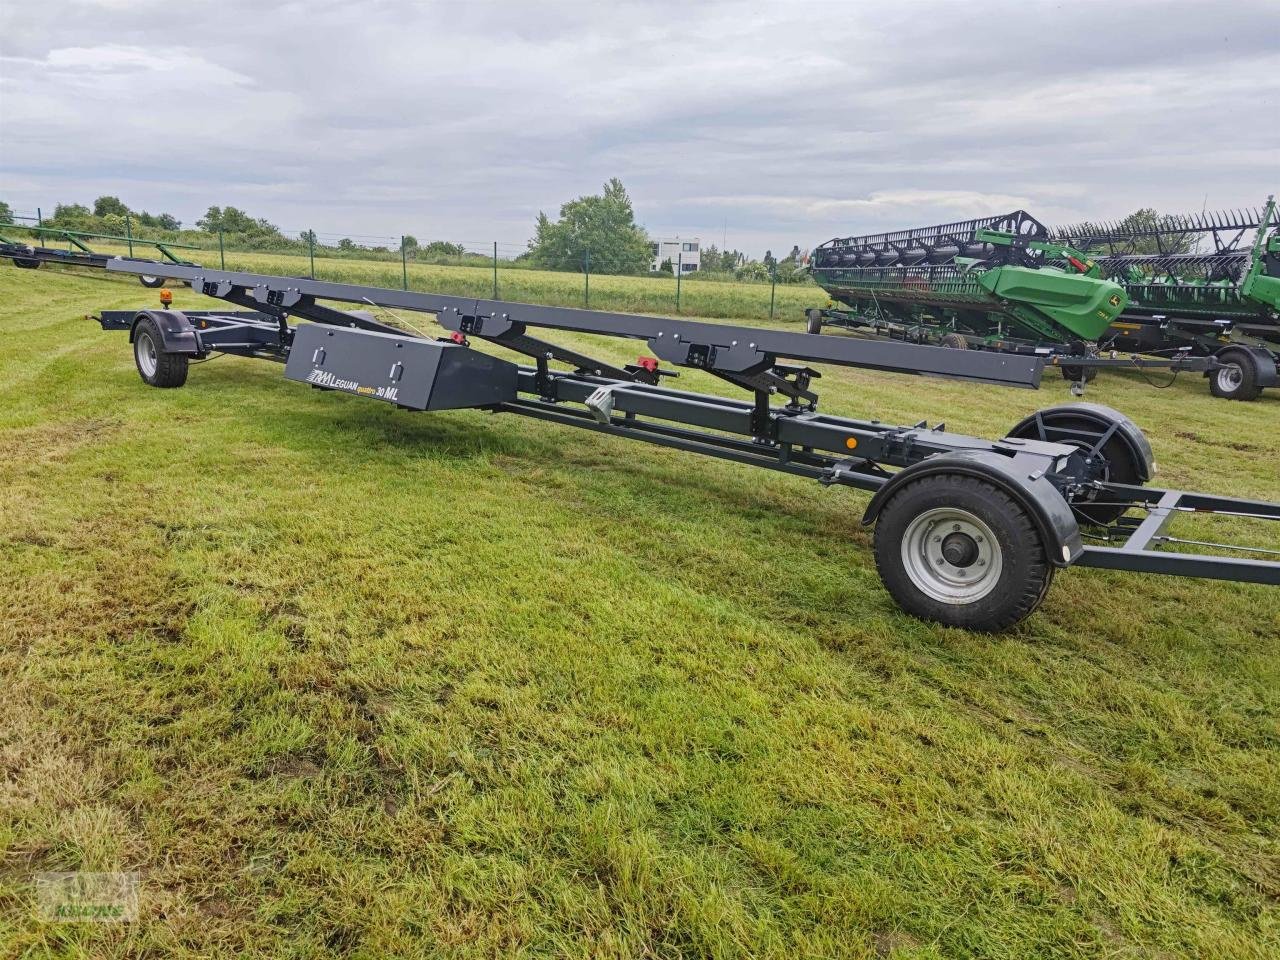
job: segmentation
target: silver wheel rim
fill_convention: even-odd
[[[1241,386],[1243,379],[1243,370],[1239,364],[1231,363],[1221,368],[1217,373],[1217,382],[1219,389],[1225,392],[1234,392]]]
[[[150,275],[141,275],[141,281],[146,284],[155,285],[158,281],[158,277]]]
[[[942,507],[926,511],[913,519],[904,533],[901,548],[904,567],[911,582],[922,592],[936,601],[958,605],[976,602],[992,592],[1000,579],[1002,567],[1002,552],[992,531],[981,519],[968,511],[952,507]]]
[[[138,333],[135,342],[135,354],[139,368],[146,377],[154,377],[158,364],[157,352],[152,338],[146,333]]]

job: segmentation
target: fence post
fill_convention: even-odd
[[[219,228],[218,233],[219,247],[221,270],[226,270],[225,257],[224,234],[223,229]]]
[[[43,228],[43,222],[42,217],[41,208],[37,207],[37,215],[38,227]]]
[[[494,241],[493,248],[493,299],[496,300],[499,298],[498,285],[498,247],[497,241]]]
[[[680,311],[681,291],[682,257],[682,251],[678,252],[676,270],[676,298],[675,311],[678,315]]]
[[[775,308],[776,286],[776,263],[771,269],[771,286],[770,309],[769,317],[770,321],[774,320]]]
[[[407,291],[408,290],[407,275],[407,249],[405,236],[401,235],[401,240],[402,266],[402,288]]]
[[[130,215],[126,214],[126,232],[129,254],[131,258],[134,252],[131,228],[131,219]]]
[[[309,228],[308,233],[308,237],[310,264],[310,275],[311,279],[315,279],[314,253],[315,241],[315,233],[313,228]]]
[[[584,302],[585,308],[590,309],[590,304],[589,283],[590,253],[589,249],[585,252],[584,263]]]

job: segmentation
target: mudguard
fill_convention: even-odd
[[[1051,421],[1053,415],[1063,414],[1079,417],[1096,424],[1103,432],[1115,424],[1117,434],[1133,456],[1134,462],[1139,467],[1140,481],[1144,483],[1152,479],[1155,473],[1154,455],[1149,442],[1139,427],[1124,414],[1106,405],[1086,402],[1079,402],[1059,405],[1035,412],[1022,420],[1010,430],[1007,436],[1031,439],[1043,439],[1038,422]]]
[[[1235,344],[1221,350],[1214,356],[1221,358],[1230,352],[1239,352],[1247,354],[1253,359],[1257,373],[1257,383],[1259,387],[1266,388],[1280,386],[1280,370],[1277,363],[1277,355],[1264,348],[1239,344]],[[1210,377],[1214,371],[1207,370],[1204,374],[1205,379]]]
[[[1044,543],[1047,557],[1054,566],[1067,567],[1082,555],[1083,549],[1079,528],[1070,506],[1055,485],[1045,477],[1041,470],[1028,470],[1026,461],[1014,459],[989,450],[968,450],[929,457],[900,471],[874,494],[862,519],[864,526],[876,522],[881,510],[899,488],[912,481],[926,476],[956,474],[985,480],[1004,491],[1028,512]]]
[[[183,353],[197,356],[200,352],[195,328],[184,313],[174,310],[147,310],[138,312],[130,329],[129,342],[133,343],[138,323],[145,318],[151,318],[158,327],[163,341],[162,348],[165,353]]]

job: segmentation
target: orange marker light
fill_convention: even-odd
[[[162,304],[166,306],[171,305],[173,298],[172,292],[169,289],[165,288],[160,290],[159,297]]]
[[[851,450],[856,448],[858,444],[857,438],[853,437],[848,437],[846,440],[846,447]]]

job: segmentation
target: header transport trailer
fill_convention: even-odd
[[[186,383],[190,363],[220,352],[281,362],[287,379],[412,410],[475,409],[523,416],[793,474],[825,484],[874,491],[862,522],[875,525],[874,554],[883,583],[901,607],[920,618],[987,632],[1009,627],[1038,608],[1057,569],[1075,565],[1280,585],[1280,550],[1176,538],[1166,531],[1172,519],[1188,513],[1280,521],[1280,504],[1146,487],[1155,470],[1150,445],[1136,425],[1108,407],[1077,402],[1040,411],[1016,423],[1005,438],[994,441],[948,432],[943,424],[903,426],[820,414],[810,362],[1036,388],[1045,366],[1040,358],[770,330],[752,327],[504,302],[196,267],[165,266],[165,276],[243,310],[183,312],[169,308],[173,297],[162,289],[160,309],[104,312],[97,318],[105,330],[127,331],[141,379],[154,387],[175,388]],[[643,340],[651,354],[621,367],[533,335],[539,329]],[[448,336],[433,338],[381,322],[367,311],[337,309],[331,302],[431,313]],[[677,373],[665,365],[701,370],[747,392],[742,400],[669,388],[662,383]],[[522,354],[531,362],[519,365],[476,348],[479,341]],[[123,260],[107,263],[108,272],[138,275],[152,267]],[[1184,552],[1207,545],[1217,554]]]
[[[831,240],[815,249],[808,269],[834,303],[808,312],[808,330],[819,334],[828,323],[872,336],[965,349],[974,348],[1042,356],[1069,380],[1084,382],[1106,367],[1203,372],[1214,395],[1234,399],[1254,399],[1264,387],[1280,385],[1275,342],[1267,342],[1268,332],[1280,339],[1275,317],[1280,261],[1266,251],[1280,243],[1263,237],[1275,206],[1269,202],[1264,211],[1163,219],[1150,230],[1122,231],[1118,225],[1084,225],[1053,232],[1024,211],[925,228]],[[1181,238],[1178,250],[1209,243],[1191,234],[1212,234],[1214,252],[1178,258],[1133,256],[1134,249],[1157,242],[1164,226]],[[1253,250],[1238,247],[1245,230],[1258,229]],[[1169,312],[1173,305],[1196,303],[1202,308],[1191,314]],[[1116,349],[1148,355],[1117,359]],[[1237,231],[1234,238],[1222,237],[1229,224]]]
[[[192,261],[182,259],[174,253],[175,249],[200,249],[194,246],[133,237],[66,230],[54,227],[5,224],[3,230],[23,230],[44,243],[37,245],[19,240],[0,232],[0,256],[11,260],[14,266],[23,269],[38,269],[44,265],[75,268],[104,269],[107,262],[120,256],[93,250],[88,241],[105,241],[120,245],[128,245],[130,253],[126,259],[139,263],[156,263],[155,258],[133,257],[133,246],[154,247],[165,261],[176,264],[194,266]],[[165,279],[161,274],[138,274],[138,280],[144,287],[157,288],[163,285]],[[46,245],[50,241],[64,241],[67,245],[66,249]]]

